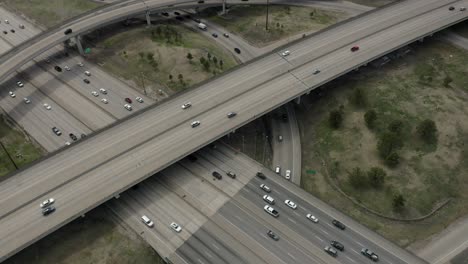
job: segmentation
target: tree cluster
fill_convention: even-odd
[[[385,171],[379,167],[372,167],[366,172],[359,167],[355,167],[349,174],[348,178],[350,185],[357,189],[366,189],[370,187],[377,189],[382,188],[385,183],[385,179],[387,175]]]

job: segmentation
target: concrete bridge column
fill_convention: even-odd
[[[223,5],[222,6],[223,10],[222,8],[222,14],[225,15],[226,13],[226,1],[228,0],[223,0]]]
[[[81,35],[77,35],[75,38],[76,44],[78,48],[78,52],[79,50],[80,55],[84,56],[85,55],[81,41]]]
[[[301,96],[300,98],[300,96],[298,97],[295,99],[294,98],[295,103],[299,105],[300,103]]]
[[[150,13],[148,10],[146,13],[146,18],[147,26],[151,26],[151,22]]]

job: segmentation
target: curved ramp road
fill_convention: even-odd
[[[57,153],[17,173],[0,184],[0,260],[4,260],[18,251],[135,184],[172,164],[186,155],[290,100],[295,98],[384,54],[467,18],[468,12],[448,11],[449,6],[466,6],[468,1],[438,0],[408,0],[356,17],[288,47],[292,54],[284,58],[277,53],[266,55],[155,107],[151,107],[136,115],[63,151]],[[404,263],[424,263],[413,255],[395,246],[386,248],[390,255]],[[50,197],[56,198],[57,212],[43,218],[38,206],[41,201]],[[183,111],[180,106],[190,100],[194,106]],[[225,114],[231,111],[239,112],[235,118],[228,119]],[[189,123],[200,119],[201,125],[193,129]],[[350,46],[360,45],[360,51],[350,52]],[[318,67],[322,72],[317,75],[311,74]]]

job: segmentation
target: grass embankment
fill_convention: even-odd
[[[269,5],[269,30],[265,31],[265,22],[266,6],[233,6],[226,17],[217,16],[217,9],[208,9],[202,12],[202,16],[222,26],[228,30],[240,36],[253,45],[261,47],[282,39],[302,33],[319,30],[335,23],[347,17],[346,13],[334,11],[329,11],[307,7]]]
[[[159,24],[149,28],[140,27],[116,34],[98,42],[91,58],[102,65],[107,70],[117,76],[129,81],[143,91],[144,86],[148,95],[155,97],[157,91],[161,89],[170,94],[180,91],[223,72],[237,64],[232,54],[197,32],[176,23],[169,22],[164,24]]]
[[[310,109],[299,114],[303,137],[303,168],[302,185],[305,189],[355,218],[400,245],[405,246],[412,242],[423,239],[436,232],[440,231],[457,218],[468,213],[468,121],[468,70],[466,66],[468,53],[440,42],[429,41],[418,47],[413,54],[396,60],[379,69],[366,68],[359,73],[350,75],[324,88],[325,96],[313,103]],[[364,213],[332,188],[322,166],[322,158],[326,163],[326,169],[345,192],[368,207],[383,214],[403,218],[410,218],[424,215],[431,211],[436,204],[450,197],[455,199],[437,215],[423,222],[408,224],[389,221]],[[389,129],[389,124],[395,121],[401,121],[399,138],[404,146],[397,148],[401,163],[395,168],[387,167],[380,157],[377,148],[377,142]],[[356,188],[351,185],[349,179],[350,173],[356,166],[366,171],[372,167],[382,167],[387,174],[383,188]],[[416,126],[424,119],[434,120],[438,130],[436,143],[429,144],[422,141],[416,131]],[[343,123],[340,129],[332,130],[329,124],[329,110],[336,109],[343,105]],[[367,102],[364,107],[356,107],[350,100],[355,94],[357,87],[364,92]],[[370,129],[365,125],[364,114],[370,109],[375,109],[377,116],[374,129]],[[393,202],[398,192],[405,198],[406,204],[401,212],[395,212]],[[317,175],[307,174],[307,170],[319,170]]]
[[[99,3],[88,0],[12,0],[3,0],[0,4],[4,7],[18,13],[23,14],[27,17],[48,28],[58,24],[62,21],[103,5]]]
[[[8,125],[6,120],[4,116],[0,115],[0,140],[3,145],[6,149],[0,146],[0,177],[5,175],[15,170],[13,162],[20,168],[25,165],[39,158],[42,154],[42,150],[34,145],[24,134],[17,129],[13,128],[12,129],[13,125]],[[8,157],[7,152],[10,154],[11,159]],[[12,163],[11,158],[13,161]]]

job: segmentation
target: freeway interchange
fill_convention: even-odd
[[[278,51],[266,55],[213,80],[157,106],[148,108],[138,114],[124,120],[74,146],[55,153],[43,160],[15,174],[0,185],[0,233],[2,237],[0,252],[2,260],[105,201],[119,194],[131,186],[167,167],[185,156],[240,126],[334,78],[354,69],[386,53],[467,18],[465,13],[448,11],[448,6],[465,3],[467,1],[421,1],[413,0],[398,3],[369,13],[305,39],[287,47],[292,53],[286,57],[281,56]],[[0,74],[3,78],[17,68],[45,50],[62,42],[64,37],[60,30],[55,34],[46,34],[44,39],[37,38],[37,45],[32,45],[19,55],[12,56],[19,49],[15,49],[0,59],[3,63]],[[44,219],[37,209],[37,203],[51,196],[57,198],[57,210],[52,217]],[[116,18],[102,18],[107,13],[101,10],[99,14],[91,18],[80,18],[78,24],[83,26],[83,31],[90,29],[85,23],[98,24],[100,18],[104,24]],[[417,263],[417,258],[403,251],[392,247],[386,250],[397,251],[404,263]],[[190,100],[194,106],[183,111],[180,106]],[[234,119],[227,119],[225,114],[232,111],[239,113]],[[200,119],[201,125],[196,128],[190,127],[190,122]],[[359,44],[361,50],[355,53],[350,52],[350,47]],[[311,74],[315,69],[320,69],[320,75]]]

